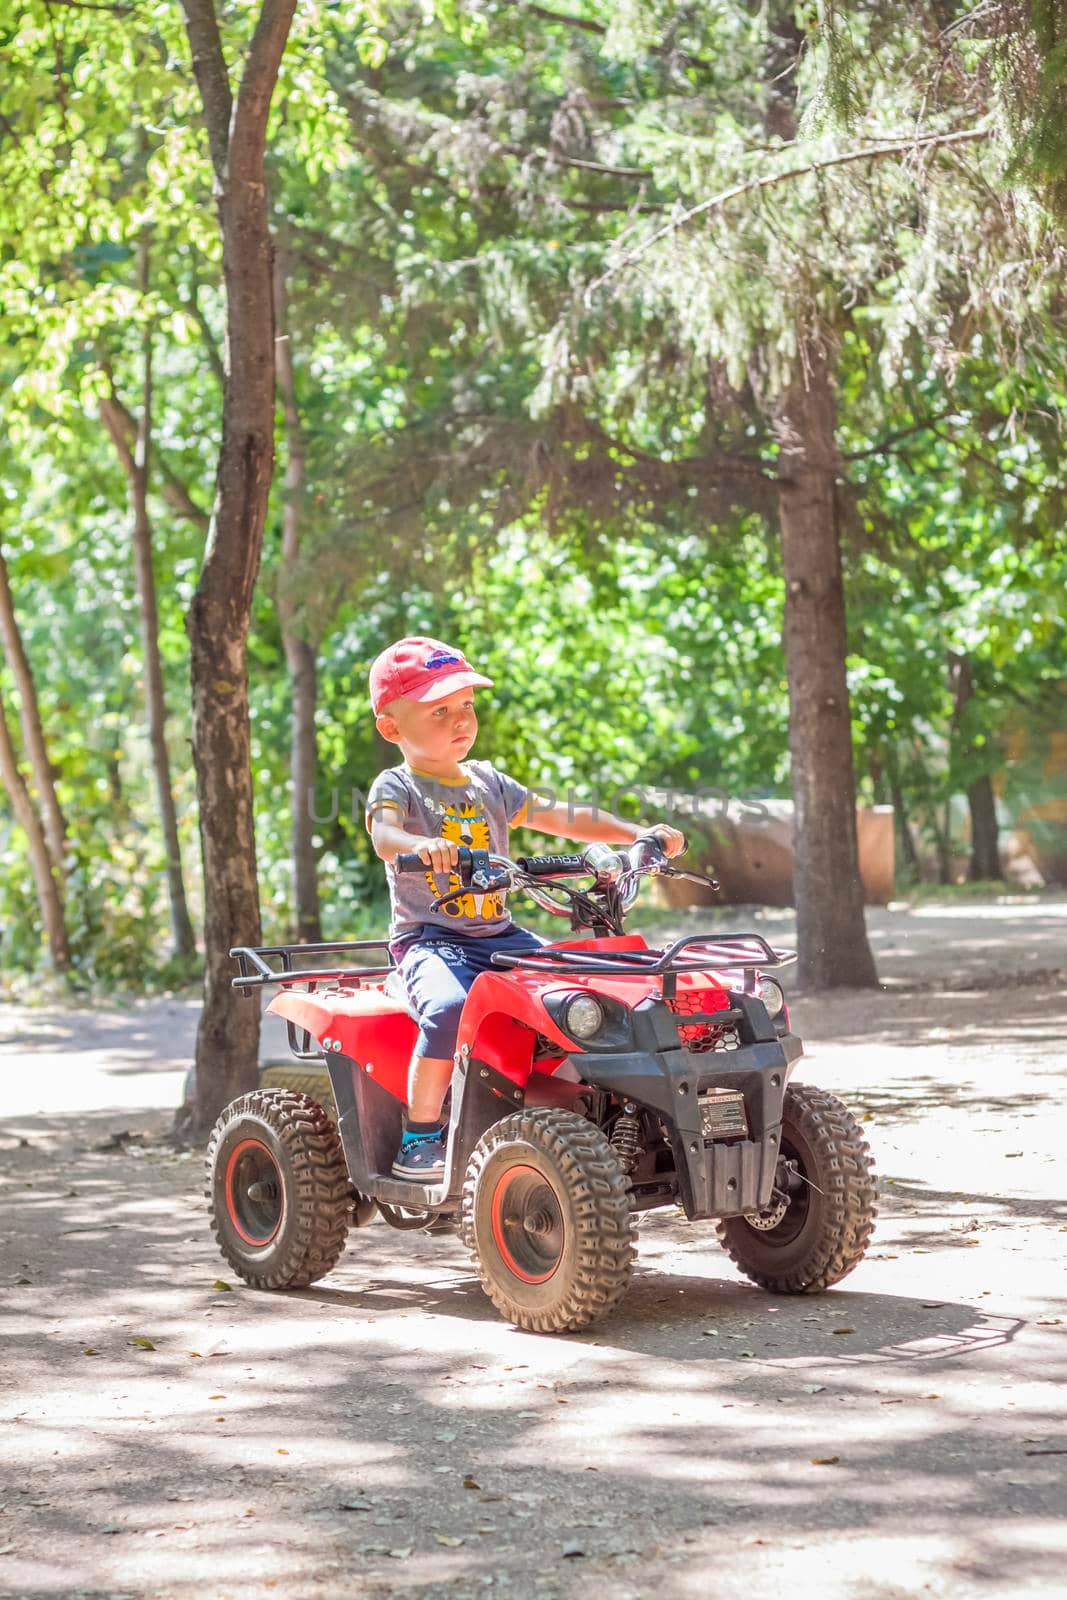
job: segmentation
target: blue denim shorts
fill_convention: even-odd
[[[544,941],[528,930],[514,925],[501,934],[473,938],[436,930],[408,944],[400,955],[399,971],[420,1026],[414,1054],[447,1060],[454,1054],[465,998],[477,975],[487,970],[495,970],[490,959],[495,952],[520,953],[542,947]]]

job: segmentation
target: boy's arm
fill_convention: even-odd
[[[383,808],[368,818],[368,825],[374,851],[383,861],[392,862],[399,853],[416,853],[424,863],[436,872],[446,872],[458,862],[458,845],[446,838],[412,834],[399,824],[395,808]]]
[[[667,856],[672,857],[682,852],[686,846],[684,834],[666,824],[642,825],[619,818],[608,812],[588,806],[558,805],[547,807],[535,805],[536,798],[531,790],[528,802],[510,823],[511,827],[529,827],[538,831],[577,842],[631,845],[640,837],[654,836],[659,840]]]

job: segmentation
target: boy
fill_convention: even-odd
[[[430,911],[431,900],[461,884],[453,872],[460,844],[508,855],[508,827],[523,825],[574,841],[629,845],[642,836],[656,835],[668,857],[685,848],[682,834],[662,823],[646,829],[590,807],[536,807],[526,788],[485,761],[465,761],[478,733],[473,690],[493,682],[473,669],[460,652],[436,640],[416,635],[397,641],[377,657],[370,671],[370,697],[379,733],[403,752],[404,763],[379,773],[368,794],[366,820],[376,854],[385,862],[391,902],[390,948],[421,1026],[409,1071],[406,1127],[392,1174],[430,1184],[444,1177],[446,1153],[440,1112],[451,1077],[459,1023],[467,991],[480,971],[492,970],[492,952],[526,952],[544,941],[511,921],[502,893],[467,893],[437,911]],[[417,853],[428,868],[424,875],[397,872],[393,858],[404,852]]]

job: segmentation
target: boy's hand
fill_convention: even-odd
[[[660,823],[643,830],[643,835],[647,837],[655,837],[659,842],[668,858],[681,854],[686,848],[686,840],[684,835],[679,831],[665,824]]]
[[[414,842],[412,846],[413,851],[419,855],[420,859],[436,873],[447,873],[457,865],[459,846],[453,841],[439,837],[425,837]]]

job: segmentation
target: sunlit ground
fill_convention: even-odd
[[[0,1133],[4,1396],[0,1404],[0,1594],[165,1597],[525,1595],[696,1598],[807,1592],[837,1600],[1062,1595],[1064,1569],[1067,1188],[1062,1151],[1067,991],[1057,981],[959,990],[931,955],[923,989],[799,1001],[795,1016],[810,1045],[801,1075],[839,1091],[865,1120],[883,1181],[882,1215],[868,1259],[840,1288],[820,1298],[771,1298],[742,1281],[704,1229],[662,1212],[643,1221],[639,1273],[619,1312],[583,1337],[539,1338],[506,1327],[483,1296],[456,1238],[393,1233],[379,1222],[355,1234],[336,1273],[306,1294],[256,1295],[226,1269],[207,1234],[199,1161],[113,1137],[118,1130],[151,1135],[166,1124],[153,1096],[180,1078],[185,1002],[159,1002],[91,1027],[9,1014]]]

